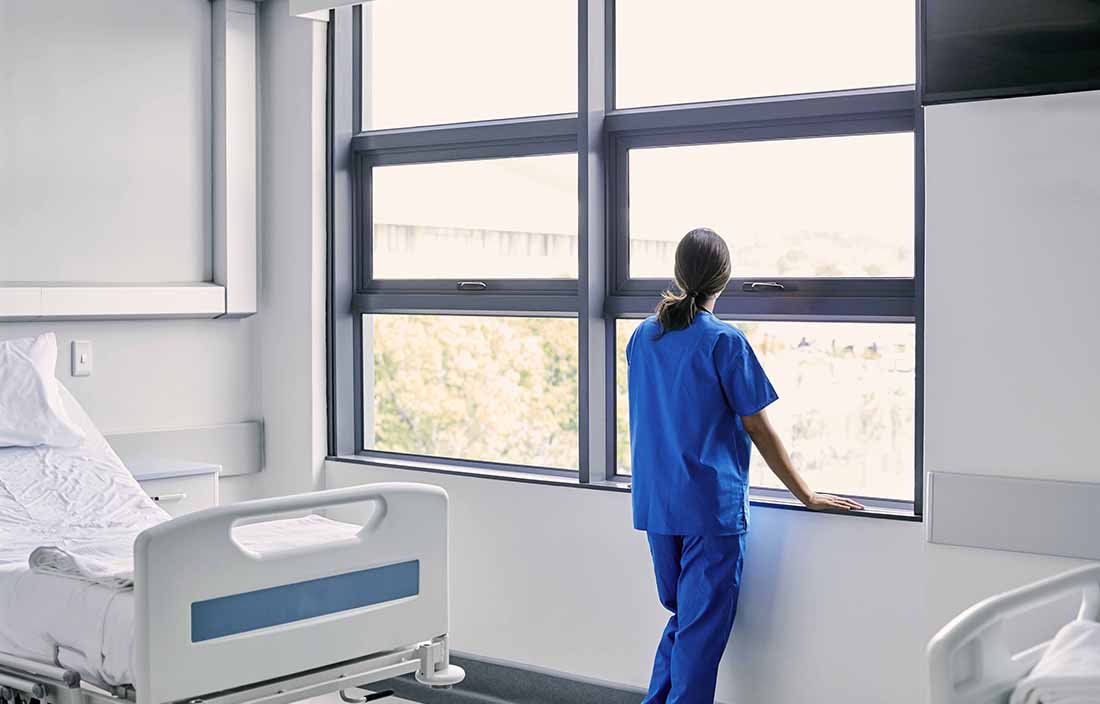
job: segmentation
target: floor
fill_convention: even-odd
[[[338,694],[334,693],[333,694],[309,699],[298,704],[343,704],[342,700],[339,698]],[[395,697],[388,697],[377,701],[381,704],[418,704],[412,701]]]

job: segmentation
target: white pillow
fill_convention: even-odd
[[[71,421],[65,411],[54,373],[57,357],[57,343],[54,333],[47,333],[37,337],[0,341],[0,446],[35,446],[74,447],[80,445],[84,436],[83,431]]]

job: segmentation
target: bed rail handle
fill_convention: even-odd
[[[172,522],[176,528],[186,524],[205,524],[209,529],[223,531],[230,536],[233,526],[243,522],[254,522],[261,519],[292,515],[314,510],[356,504],[373,504],[375,508],[360,530],[359,535],[364,536],[374,531],[385,519],[393,503],[430,497],[437,497],[447,502],[447,494],[442,488],[431,485],[402,482],[388,482],[247,501],[208,508],[175,518]],[[148,529],[138,536],[139,543],[167,530],[164,523]]]

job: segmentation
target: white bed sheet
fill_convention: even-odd
[[[61,576],[33,573],[27,559],[36,546],[53,545],[74,552],[105,543],[129,546],[132,561],[132,541],[142,529],[169,519],[169,515],[149,499],[70,393],[61,391],[69,414],[88,434],[81,447],[70,449],[28,448],[0,448],[0,652],[71,668],[93,683],[111,685],[132,683],[134,604],[133,591]],[[315,515],[236,527],[233,537],[245,547],[264,553],[349,538],[359,530],[359,526],[333,521]]]

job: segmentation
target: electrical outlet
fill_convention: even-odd
[[[92,352],[92,343],[89,341],[80,341],[74,340],[72,343],[72,354],[71,375],[74,377],[86,377],[92,374],[93,359]]]

